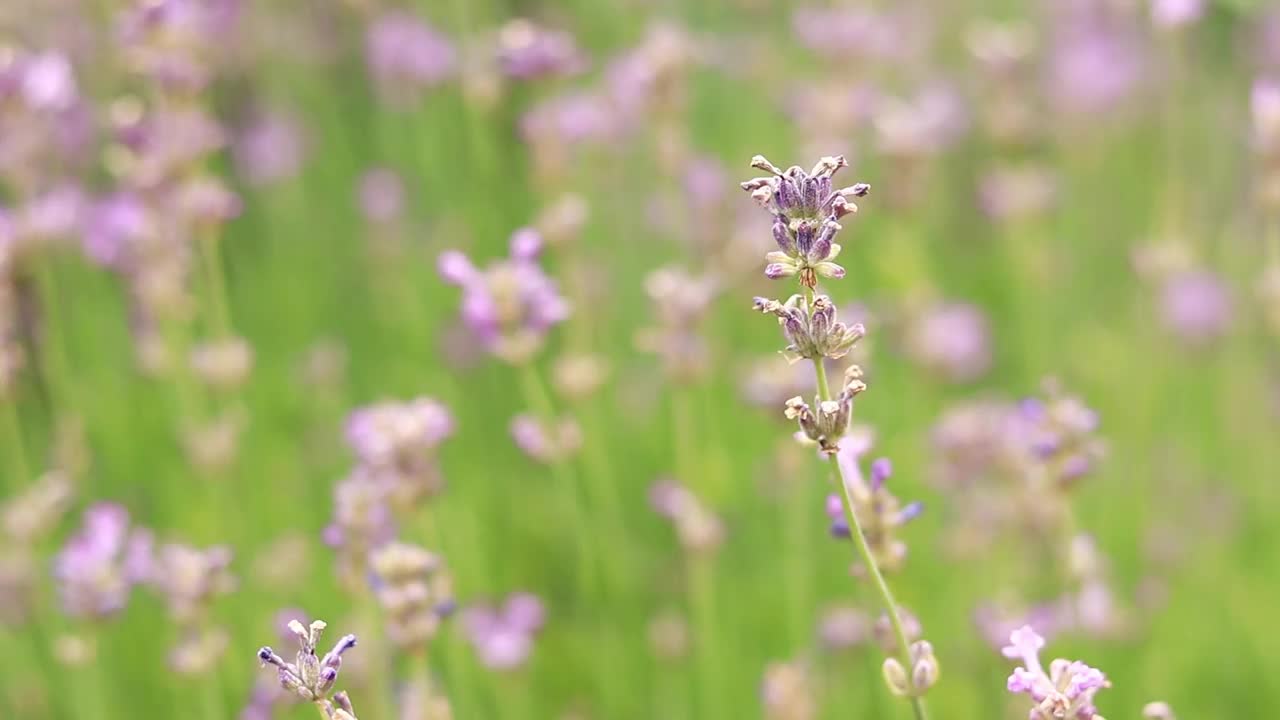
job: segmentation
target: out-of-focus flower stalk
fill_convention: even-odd
[[[895,598],[880,570],[874,554],[869,546],[858,519],[853,510],[853,502],[850,492],[850,487],[843,473],[835,453],[828,453],[828,460],[835,477],[839,480],[841,488],[840,496],[847,521],[860,558],[874,584],[876,591],[890,621],[898,647],[894,654],[903,662],[905,667],[912,667],[912,660],[907,652],[911,646],[903,625]],[[825,402],[832,399],[823,358],[813,358],[820,401]],[[918,695],[909,697],[916,720],[927,720],[928,714],[924,699]],[[811,305],[814,298],[814,291],[806,286],[803,291]]]
[[[574,537],[578,559],[578,569],[575,575],[580,599],[589,598],[597,585],[597,570],[593,542],[589,534],[589,528],[578,497],[576,481],[570,459],[561,453],[554,453],[548,462],[557,491],[564,507],[565,517],[570,519],[574,527]],[[536,368],[531,361],[525,361],[519,369],[521,388],[525,402],[545,428],[553,427],[556,415],[552,399]]]

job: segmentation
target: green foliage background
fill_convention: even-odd
[[[849,548],[826,538],[820,466],[779,498],[770,492],[770,449],[791,430],[739,399],[739,362],[777,347],[774,325],[749,312],[750,291],[722,296],[707,327],[723,371],[691,391],[694,488],[726,519],[727,541],[707,571],[714,593],[714,663],[655,661],[645,625],[658,610],[685,607],[682,552],[645,500],[648,484],[673,468],[672,390],[656,385],[654,359],[634,349],[633,335],[651,316],[641,288],[644,272],[689,254],[685,246],[648,228],[643,207],[662,183],[646,140],[581,160],[570,179],[594,209],[579,249],[608,293],[597,307],[591,345],[612,363],[611,383],[578,412],[596,459],[579,464],[579,477],[605,476],[626,506],[624,527],[606,527],[590,513],[593,546],[617,584],[606,605],[575,596],[571,533],[550,474],[519,455],[505,425],[524,406],[515,372],[492,362],[457,371],[441,360],[459,298],[435,276],[434,257],[444,247],[461,247],[481,259],[504,253],[507,236],[553,198],[535,182],[513,126],[521,110],[551,88],[521,88],[490,112],[477,111],[450,85],[406,113],[381,110],[366,83],[357,28],[340,27],[333,40],[341,60],[320,70],[300,60],[258,67],[219,90],[218,106],[230,115],[248,102],[293,110],[306,124],[310,151],[302,175],[279,186],[244,193],[245,213],[227,227],[221,243],[234,325],[256,349],[255,373],[240,399],[251,423],[229,477],[200,477],[175,442],[176,390],[136,373],[122,294],[115,279],[69,255],[53,267],[70,378],[69,403],[83,419],[93,461],[80,499],[116,499],[162,536],[234,546],[243,587],[217,607],[234,634],[231,651],[216,676],[190,681],[165,672],[172,631],[156,598],[137,592],[126,615],[102,629],[100,664],[77,671],[60,670],[50,648],[67,625],[50,601],[36,625],[5,631],[0,699],[12,708],[4,717],[76,717],[79,694],[101,692],[98,718],[233,717],[258,672],[252,652],[275,639],[271,617],[282,607],[300,607],[339,630],[360,612],[334,582],[330,553],[317,539],[331,512],[333,486],[352,463],[339,434],[348,410],[379,399],[434,395],[458,415],[458,432],[441,451],[449,488],[405,537],[440,549],[455,574],[463,603],[529,588],[548,600],[550,619],[525,673],[503,677],[480,668],[457,627],[447,629],[430,655],[460,718],[545,718],[592,707],[591,717],[758,717],[760,675],[770,660],[809,657],[823,683],[821,717],[907,718],[908,708],[883,692],[874,649],[834,658],[811,650],[818,609],[831,602],[874,602],[846,572]],[[1118,597],[1130,600],[1150,572],[1151,533],[1159,528],[1184,554],[1167,576],[1167,606],[1139,619],[1131,636],[1109,642],[1063,637],[1049,649],[1103,667],[1115,686],[1100,696],[1107,718],[1135,718],[1146,700],[1168,699],[1185,718],[1261,717],[1279,701],[1280,652],[1274,626],[1280,591],[1277,497],[1276,337],[1264,333],[1252,292],[1262,256],[1261,231],[1248,211],[1247,57],[1236,41],[1251,20],[1232,6],[1216,7],[1188,41],[1189,73],[1176,109],[1147,105],[1139,115],[1058,135],[1046,155],[1062,176],[1060,209],[1042,223],[1002,231],[974,207],[974,179],[992,150],[973,138],[947,154],[932,175],[927,203],[910,217],[894,216],[869,197],[844,231],[848,278],[827,288],[839,301],[901,296],[924,282],[981,305],[992,318],[997,356],[994,370],[975,386],[948,387],[904,361],[889,342],[875,342],[874,381],[856,416],[877,429],[879,453],[893,457],[898,496],[924,499],[929,511],[905,531],[912,558],[893,586],[921,618],[943,666],[943,680],[929,696],[935,719],[1011,716],[1003,686],[1010,665],[980,643],[970,615],[1001,575],[999,555],[959,565],[939,550],[939,531],[949,509],[927,479],[930,425],[948,404],[984,391],[1027,395],[1052,374],[1098,409],[1110,455],[1076,496],[1079,521],[1109,554]],[[560,20],[598,59],[636,40],[650,15],[681,18],[699,30],[756,36],[785,64],[743,62],[743,73],[696,72],[686,128],[694,145],[746,178],[751,155],[808,165],[776,92],[817,72],[815,60],[791,44],[788,7],[610,2],[521,3],[459,0],[419,3],[426,17],[460,38],[522,13]],[[1208,350],[1192,351],[1159,330],[1152,294],[1131,271],[1131,247],[1161,234],[1167,187],[1183,198],[1178,231],[1233,285],[1239,311],[1234,333]],[[403,256],[385,263],[372,256],[353,192],[359,174],[378,163],[407,177],[412,236]],[[269,542],[292,531],[314,540],[302,585],[279,591],[254,580],[252,560]],[[28,376],[16,401],[28,456],[43,459],[51,442],[51,407],[39,376]],[[322,339],[346,347],[346,380],[331,394],[313,392],[299,378],[304,353]],[[865,152],[848,175],[880,190],[894,185],[894,168]],[[1021,15],[1021,3],[990,3],[987,9],[945,6],[956,18]],[[379,720],[371,700],[351,688],[363,720]],[[1043,282],[1029,280],[1027,262],[1051,267]],[[1175,110],[1173,153],[1164,129]],[[10,493],[27,482],[8,473]]]

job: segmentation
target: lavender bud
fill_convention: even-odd
[[[905,670],[902,665],[896,658],[886,658],[882,666],[883,677],[890,692],[899,697],[905,697],[911,695],[911,687]]]

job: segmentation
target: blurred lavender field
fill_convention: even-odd
[[[930,718],[1126,719],[1198,718],[1260,717],[1280,702],[1280,528],[1280,7],[1254,0],[604,1],[442,0],[5,0],[0,11],[0,635],[0,718],[336,719],[920,718],[926,699]],[[877,569],[897,596],[900,624],[884,613]]]

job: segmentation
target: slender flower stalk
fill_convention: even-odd
[[[865,196],[871,188],[862,182],[844,189],[833,189],[833,175],[848,164],[842,156],[823,157],[809,174],[795,166],[783,171],[761,156],[754,157],[751,166],[768,171],[771,175],[742,183],[742,188],[774,216],[773,234],[779,250],[768,254],[765,276],[774,279],[797,275],[803,293],[782,303],[764,298],[755,299],[756,310],[777,316],[788,344],[784,354],[791,360],[806,358],[814,363],[818,391],[814,408],[797,396],[786,402],[786,417],[798,421],[802,438],[815,444],[826,455],[834,476],[840,480],[843,512],[860,559],[884,606],[896,643],[895,654],[884,662],[884,675],[891,692],[909,698],[916,720],[927,720],[928,715],[922,694],[936,681],[939,669],[928,641],[909,642],[899,608],[855,510],[854,488],[837,458],[838,447],[848,430],[854,397],[867,389],[856,365],[846,372],[845,384],[838,396],[832,396],[824,360],[845,356],[865,331],[860,325],[848,327],[836,321],[835,306],[827,296],[816,294],[817,277],[842,278],[845,270],[832,261],[841,250],[834,237],[841,227],[836,220],[858,209],[847,198]]]

